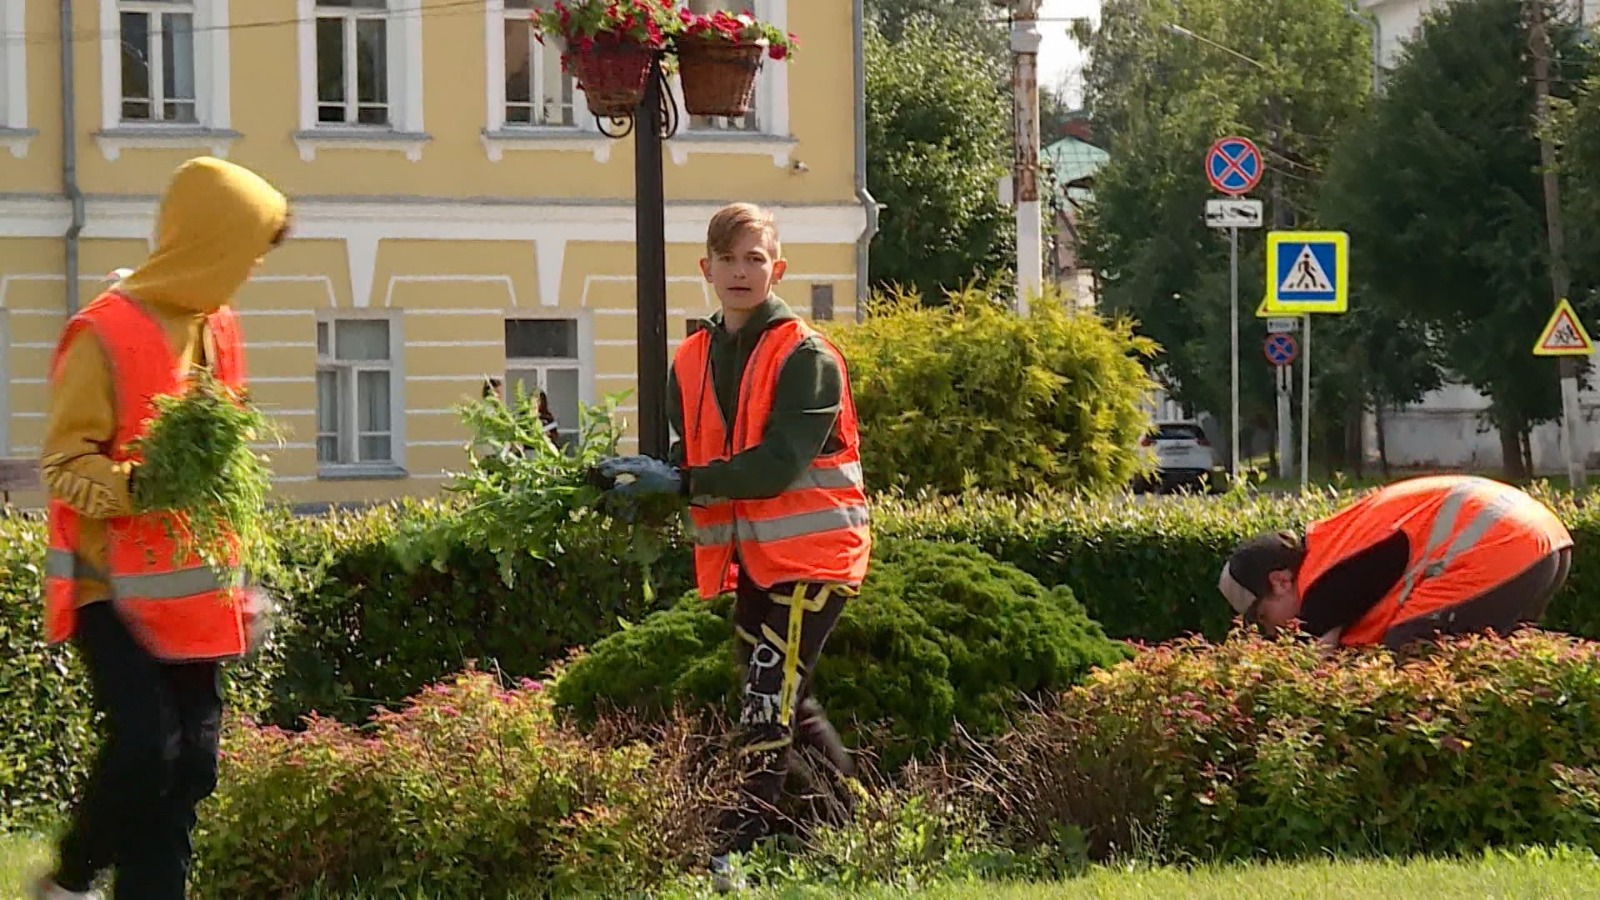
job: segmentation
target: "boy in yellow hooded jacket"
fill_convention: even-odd
[[[106,520],[133,515],[133,466],[110,456],[119,423],[112,359],[92,329],[83,329],[62,349],[52,376],[42,459],[42,478],[51,497],[78,513],[80,526],[74,553],[76,621],[73,640],[87,668],[96,707],[105,715],[108,733],[67,832],[60,841],[57,870],[32,885],[38,900],[89,897],[93,881],[105,869],[115,870],[115,896],[147,900],[185,897],[196,805],[215,789],[223,700],[217,662],[165,663],[144,649],[110,602],[108,572]],[[107,290],[133,302],[160,325],[177,360],[181,376],[217,357],[206,318],[228,304],[267,252],[286,238],[291,218],[286,197],[249,169],[204,156],[184,163],[174,174],[159,206],[153,255]]]

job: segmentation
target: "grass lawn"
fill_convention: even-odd
[[[915,897],[957,900],[1089,900],[1093,898],[1195,898],[1199,900],[1283,900],[1287,898],[1338,898],[1342,900],[1430,900],[1437,895],[1473,898],[1520,898],[1558,900],[1600,897],[1600,859],[1585,854],[1536,851],[1521,855],[1498,854],[1465,861],[1363,862],[1325,862],[1290,865],[1214,867],[1190,872],[1170,869],[1099,869],[1085,876],[1047,884],[948,884],[916,891],[882,888],[847,894],[836,886],[794,887],[751,894],[775,900],[816,900],[846,896],[870,900]],[[36,837],[0,837],[0,900],[22,899],[26,880],[48,861],[48,844]],[[663,892],[667,900],[683,900],[711,896],[700,883]]]

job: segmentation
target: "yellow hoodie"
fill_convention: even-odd
[[[284,195],[251,170],[217,159],[202,157],[186,162],[175,171],[159,208],[154,254],[112,290],[142,304],[162,325],[179,358],[182,375],[214,354],[203,324],[207,315],[228,304],[288,223],[288,203]],[[79,549],[80,572],[105,573],[107,552],[103,520],[133,514],[128,464],[114,462],[108,454],[118,426],[112,371],[106,353],[92,332],[84,331],[65,349],[59,370],[52,380],[42,456],[42,478],[51,496],[83,515]],[[79,577],[77,595],[79,605],[106,599],[110,590],[104,578]]]

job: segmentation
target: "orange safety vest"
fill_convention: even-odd
[[[1415,478],[1389,485],[1332,516],[1308,526],[1305,541],[1306,555],[1297,578],[1302,594],[1334,566],[1400,530],[1409,538],[1410,560],[1398,584],[1340,637],[1344,646],[1377,645],[1391,628],[1471,599],[1516,577],[1547,555],[1574,544],[1568,530],[1548,507],[1516,488],[1482,477],[1444,475]]]
[[[798,580],[859,585],[867,575],[871,546],[868,509],[860,461],[858,423],[842,356],[825,338],[821,341],[838,363],[844,382],[835,432],[844,446],[836,452],[818,458],[791,484],[776,497],[754,500],[718,500],[689,508],[694,531],[697,588],[702,597],[710,598],[735,589],[741,565],[748,578],[763,589]],[[685,464],[692,469],[730,458],[761,443],[773,405],[778,377],[786,360],[808,338],[821,335],[802,321],[790,319],[763,331],[742,378],[732,430],[724,421],[709,371],[710,333],[703,328],[683,342],[674,358],[674,374],[683,399]]]
[[[179,545],[170,535],[180,533],[181,520],[169,513],[146,513],[106,520],[109,572],[95,573],[107,579],[119,614],[140,643],[156,658],[171,661],[220,660],[242,655],[246,647],[241,571],[215,571],[196,555],[177,560]],[[115,461],[137,460],[128,445],[143,434],[155,413],[153,398],[183,391],[178,360],[161,325],[134,301],[117,293],[104,294],[69,320],[56,349],[51,370],[54,379],[66,348],[78,334],[88,329],[102,343],[114,377],[118,420],[116,434],[107,454]],[[76,628],[76,581],[83,563],[78,557],[80,514],[54,498],[48,509],[49,531],[45,585],[47,639],[54,643],[69,640]],[[207,318],[215,353],[209,364],[218,380],[237,391],[244,387],[243,347],[235,313],[225,306]]]

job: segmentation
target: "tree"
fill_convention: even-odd
[[[900,41],[914,21],[931,22],[948,41],[954,40],[979,51],[996,62],[1004,64],[1008,53],[1008,33],[1004,22],[1004,10],[995,8],[984,0],[867,0],[866,9],[869,19],[890,42]]]
[[[893,43],[870,26],[866,38],[867,157],[869,190],[884,207],[871,255],[871,277],[877,284],[896,283],[934,299],[974,278],[986,278],[1013,268],[1014,224],[998,198],[998,181],[1009,169],[1009,98],[995,91],[996,80],[1004,78],[996,63],[977,50],[949,40],[931,19],[913,19]]]
[[[1167,352],[1163,360],[1175,395],[1184,403],[1226,416],[1230,393],[1228,246],[1225,233],[1207,228],[1201,218],[1205,200],[1217,196],[1204,179],[1203,159],[1210,142],[1228,133],[1251,137],[1267,152],[1269,169],[1281,182],[1280,202],[1287,219],[1310,225],[1314,191],[1334,136],[1360,111],[1368,86],[1369,38],[1361,24],[1348,15],[1345,0],[1184,0],[1105,0],[1086,72],[1086,101],[1097,135],[1113,156],[1099,173],[1087,230],[1087,256],[1103,277],[1103,301],[1110,309],[1131,312]],[[1271,371],[1260,359],[1261,330],[1251,317],[1264,284],[1261,232],[1241,232],[1241,416],[1245,421],[1267,426],[1274,408]],[[1255,65],[1205,42],[1170,33],[1165,27],[1175,24],[1259,63]],[[1317,358],[1341,353],[1318,336]]]
[[[1389,322],[1407,321],[1426,330],[1446,368],[1491,399],[1487,417],[1500,431],[1506,476],[1525,476],[1525,439],[1532,426],[1560,414],[1556,368],[1529,352],[1552,307],[1533,90],[1530,81],[1525,0],[1482,0],[1447,5],[1425,19],[1371,111],[1339,146],[1330,168],[1322,203],[1328,223],[1351,234],[1353,278],[1373,287],[1369,299]],[[1565,61],[1583,59],[1575,28],[1556,26],[1551,39]],[[1558,79],[1551,89],[1558,96],[1571,97],[1570,82]]]

